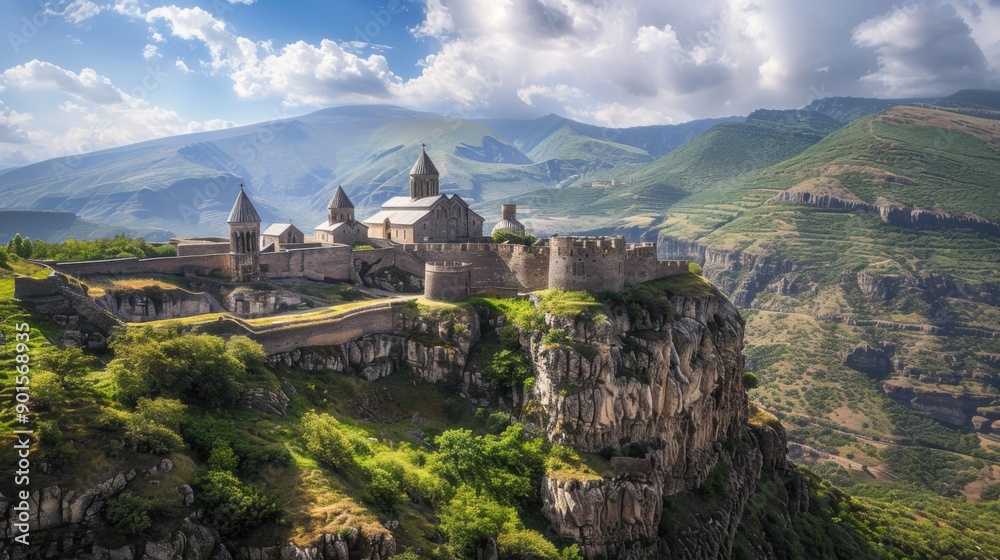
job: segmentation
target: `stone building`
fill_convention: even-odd
[[[304,233],[292,224],[288,223],[274,223],[262,232],[261,236],[263,241],[263,250],[281,250],[282,245],[296,244],[300,244],[304,242]]]
[[[502,216],[500,221],[492,228],[491,234],[495,234],[500,231],[508,231],[515,234],[522,235],[525,233],[525,227],[516,218],[516,204],[502,204]]]
[[[583,290],[593,293],[619,291],[626,285],[625,265],[627,243],[623,237],[602,237],[552,236],[549,240],[549,268],[548,287],[570,291]]]
[[[410,172],[410,197],[393,197],[383,204],[378,212],[363,222],[369,229],[369,236],[398,243],[448,242],[476,242],[482,240],[483,218],[469,208],[468,204],[457,194],[440,194],[440,175],[424,148]]]
[[[260,259],[260,228],[261,218],[243,189],[242,183],[241,190],[227,220],[230,232],[230,245],[231,277],[232,281],[237,282],[255,281],[260,279],[261,274]]]
[[[328,212],[327,220],[315,227],[315,236],[317,241],[324,244],[330,244],[339,243],[349,245],[367,242],[369,235],[369,226],[355,220],[355,208],[342,186],[338,186],[327,208]]]

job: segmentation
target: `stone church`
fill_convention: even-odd
[[[316,240],[321,243],[326,244],[339,243],[349,245],[353,245],[357,243],[366,243],[369,237],[369,227],[355,220],[355,208],[342,186],[338,186],[327,208],[328,212],[327,220],[314,228]]]
[[[457,194],[440,194],[439,173],[424,148],[410,171],[410,196],[394,197],[382,204],[380,211],[364,221],[371,238],[383,239],[398,243],[453,242],[480,242],[483,236],[483,218],[469,208],[468,204]]]

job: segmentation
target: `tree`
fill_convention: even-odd
[[[503,506],[489,496],[479,494],[471,487],[464,485],[457,490],[455,495],[440,511],[440,528],[443,534],[448,537],[451,548],[461,557],[468,558],[474,557],[475,548],[482,545],[489,537],[497,537],[504,526],[517,521],[516,510],[511,507]]]
[[[118,532],[130,536],[138,534],[150,528],[152,524],[148,512],[150,505],[149,501],[133,494],[128,490],[109,500],[105,503],[104,515],[108,522],[115,527]]]
[[[266,361],[266,354],[261,344],[252,340],[248,337],[243,335],[237,335],[229,338],[226,342],[225,347],[226,353],[238,360],[244,367],[247,372],[255,371],[263,367]]]
[[[79,388],[83,385],[85,376],[89,374],[93,365],[94,361],[91,357],[86,355],[79,347],[68,347],[64,349],[55,349],[39,358],[39,363],[42,368],[57,373],[61,378],[66,388],[70,389]]]
[[[327,414],[316,414],[313,410],[305,414],[302,419],[303,433],[303,439],[307,450],[320,461],[336,469],[340,468],[353,462],[353,448],[347,437],[340,428],[338,420]]]
[[[207,521],[222,533],[233,536],[238,536],[260,525],[276,514],[278,509],[275,503],[255,487],[242,482],[231,472],[220,470],[210,470],[196,481],[201,501],[206,506]]]
[[[48,371],[38,371],[31,376],[31,390],[32,402],[40,409],[45,410],[49,410],[61,403],[66,399],[66,392],[63,386],[62,382],[56,374]]]

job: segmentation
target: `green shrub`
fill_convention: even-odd
[[[510,230],[503,229],[497,231],[492,234],[492,238],[493,242],[499,244],[508,242],[512,244],[517,244],[529,246],[533,245],[537,240],[533,235],[525,233],[523,234],[516,233]]]
[[[694,261],[688,262],[688,269],[690,273],[700,276],[704,273],[701,265]]]
[[[67,389],[75,389],[84,386],[84,379],[94,367],[95,361],[92,357],[85,354],[80,348],[68,347],[64,349],[55,349],[39,357],[39,365],[43,369],[55,372],[62,378],[63,384]]]
[[[994,483],[985,487],[981,493],[981,500],[986,501],[995,501],[1000,499],[1000,483]]]
[[[505,503],[518,501],[525,502],[535,495],[543,474],[546,454],[544,441],[540,438],[525,438],[523,425],[516,424],[495,435],[474,436],[470,430],[464,429],[447,430],[434,440],[440,451],[430,462],[430,469],[455,485],[463,484],[485,492]]]
[[[315,457],[322,462],[334,468],[338,469],[353,462],[353,447],[348,438],[341,429],[338,420],[327,414],[316,414],[313,410],[305,414],[302,419],[303,439],[306,449]]]
[[[235,403],[241,395],[246,368],[238,359],[226,352],[226,343],[219,337],[204,334],[198,335],[157,332],[148,328],[131,328],[117,331],[110,342],[116,356],[107,369],[117,385],[119,398],[124,402],[135,402],[138,398],[161,395],[176,396],[183,395],[203,399],[210,407],[221,408]]]
[[[63,402],[67,396],[61,380],[58,375],[49,371],[38,371],[31,376],[31,391],[32,403],[40,410],[49,410]]]
[[[743,372],[743,385],[745,389],[750,390],[757,388],[759,385],[759,378],[754,372],[748,371]]]
[[[239,458],[232,449],[228,442],[221,440],[217,440],[210,453],[208,463],[210,470],[218,470],[230,472],[235,472],[239,464]]]
[[[560,560],[560,555],[555,546],[536,531],[513,526],[509,524],[502,528],[497,540],[499,555],[500,559],[519,560]]]
[[[199,491],[197,495],[205,507],[208,521],[222,533],[232,536],[240,535],[260,525],[276,514],[278,510],[276,504],[255,487],[242,482],[232,473],[219,470],[212,470],[199,477],[196,481]]]
[[[374,507],[385,513],[394,513],[400,501],[400,480],[390,472],[382,468],[376,467],[367,470],[370,478],[365,488],[365,500]]]
[[[226,353],[238,360],[244,367],[247,372],[252,372],[263,368],[266,361],[266,355],[262,345],[246,336],[242,335],[237,335],[229,338],[225,344],[225,349]]]
[[[456,491],[455,495],[440,511],[440,530],[448,538],[450,546],[460,558],[473,558],[476,546],[482,546],[488,538],[498,536],[503,526],[517,521],[517,514],[514,508],[502,505],[488,495],[480,494],[470,487],[463,485]]]
[[[560,560],[584,560],[584,558],[580,552],[578,544],[573,544],[561,550],[560,556]]]
[[[522,386],[524,380],[530,376],[531,368],[520,351],[506,350],[501,350],[494,354],[489,365],[484,368],[483,373],[492,384],[498,388],[509,388]]]
[[[105,238],[85,241],[69,239],[61,243],[46,243],[42,241],[36,241],[32,248],[32,255],[39,259],[49,259],[61,262],[89,260],[97,260],[134,257],[141,258],[176,256],[176,247],[169,244],[154,247],[141,238],[132,239],[120,234],[110,238]]]
[[[177,431],[187,408],[177,400],[158,398],[156,399],[140,399],[135,412],[114,409],[105,407],[99,416],[98,424],[106,428],[124,430],[125,439],[138,450],[158,454],[163,454],[181,446],[183,442]]]
[[[560,328],[552,329],[542,337],[541,342],[543,345],[550,346],[567,346],[569,342],[569,337],[565,330]]]
[[[137,535],[150,528],[152,524],[148,512],[150,508],[150,504],[148,500],[134,495],[128,490],[105,502],[104,515],[107,521],[121,534],[131,536]]]

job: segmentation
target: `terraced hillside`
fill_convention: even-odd
[[[912,446],[947,450],[956,463],[933,474],[946,485],[934,487],[941,493],[976,497],[989,482],[997,480],[1000,444],[992,433],[1000,392],[1000,236],[996,181],[1000,174],[1000,129],[997,122],[927,107],[899,106],[854,122],[787,161],[692,194],[671,207],[660,233],[671,257],[694,253],[704,260],[706,274],[724,286],[748,312],[748,351],[764,381],[755,396],[792,426],[791,437],[816,456],[828,453],[841,459],[833,471],[842,483],[870,479],[870,468],[884,468],[888,479],[935,486],[911,469],[916,452]]]

